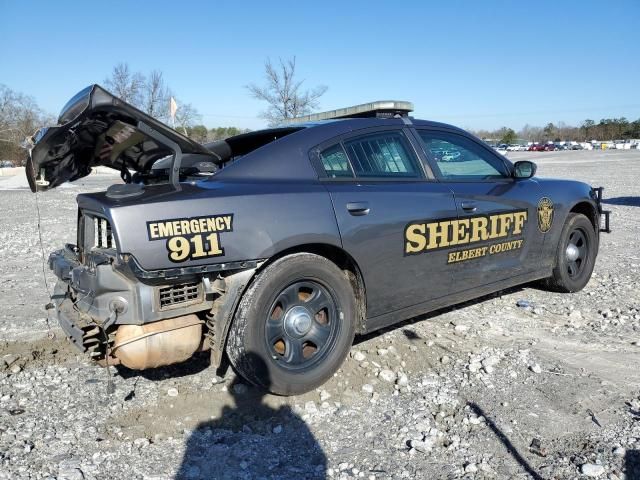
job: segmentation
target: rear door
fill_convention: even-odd
[[[402,127],[392,128],[385,127],[362,130],[327,142],[312,150],[311,156],[323,182],[331,196],[344,248],[355,260],[360,267],[366,284],[368,317],[371,318],[446,295],[449,291],[450,278],[447,274],[446,253],[438,250],[424,255],[415,246],[424,239],[419,230],[407,236],[407,232],[414,223],[421,225],[432,219],[457,217],[455,202],[449,186],[437,182],[421,160],[417,143],[408,130]]]
[[[537,227],[537,206],[542,197],[541,188],[535,179],[514,179],[511,175],[511,166],[499,155],[472,137],[453,131],[424,128],[418,128],[416,132],[424,147],[429,163],[440,183],[450,188],[454,193],[459,220],[456,226],[450,233],[447,262],[455,273],[456,282],[452,286],[452,290],[461,291],[535,271],[539,264],[538,258],[542,251],[544,233]]]

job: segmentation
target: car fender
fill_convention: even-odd
[[[539,206],[543,198],[547,198],[552,202],[553,214],[553,218],[551,226],[549,230],[545,235],[543,251],[544,250],[543,258],[548,259],[554,263],[557,246],[565,223],[569,214],[573,211],[582,211],[583,206],[588,205],[593,213],[594,217],[589,219],[593,222],[597,235],[599,232],[599,222],[597,202],[591,186],[583,182],[555,179],[538,179],[543,195],[539,201]]]
[[[185,185],[180,192],[150,193],[129,202],[113,203],[101,212],[113,223],[112,228],[116,235],[119,254],[130,254],[135,252],[135,259],[141,270],[150,271],[198,267],[268,259],[279,252],[301,244],[320,243],[342,247],[341,240],[329,194],[319,183],[242,183],[211,187],[214,182],[200,182],[200,185]],[[195,234],[176,231],[169,235],[164,235],[173,222],[179,223],[222,217],[221,230],[216,233],[218,248],[215,252],[206,245],[207,255],[201,256],[191,254],[186,258],[171,256],[172,238],[181,237],[188,239]],[[81,206],[94,204],[88,197],[80,202]],[[98,202],[103,205],[108,204],[108,199],[103,196]],[[205,241],[210,232],[204,235]]]

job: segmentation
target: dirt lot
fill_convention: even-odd
[[[105,478],[159,479],[172,478],[558,478],[640,479],[640,175],[640,151],[513,153],[509,157],[537,160],[540,176],[573,178],[604,186],[614,233],[603,236],[594,276],[584,291],[576,294],[553,294],[528,285],[416,319],[356,341],[349,359],[333,379],[317,391],[295,398],[264,396],[238,381],[230,370],[223,378],[207,366],[206,354],[184,365],[142,373],[112,369],[115,394],[107,394],[107,371],[96,366],[66,345],[52,317],[50,327],[43,307],[48,301],[42,278],[35,196],[0,177],[0,297],[4,307],[0,313],[0,478],[100,479]],[[105,187],[110,177],[94,176],[76,185],[39,195],[45,253],[75,239],[76,193]],[[54,280],[47,272],[50,289]]]

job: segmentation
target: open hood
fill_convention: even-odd
[[[183,153],[204,155],[213,161],[220,160],[218,155],[113,95],[98,85],[92,85],[79,92],[63,108],[58,119],[58,126],[40,129],[31,140],[32,144],[27,161],[26,174],[32,191],[54,188],[67,181],[73,181],[88,175],[94,166],[106,166],[119,170],[124,180],[129,182],[131,178],[130,171],[144,173],[149,171],[156,160],[173,155],[174,170],[178,170]]]

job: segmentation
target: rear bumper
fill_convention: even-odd
[[[105,327],[110,323],[140,325],[210,309],[213,302],[207,299],[205,293],[207,283],[202,278],[195,279],[189,284],[149,285],[128,276],[115,267],[115,258],[107,252],[93,252],[87,255],[85,263],[80,263],[75,246],[67,245],[64,249],[53,252],[49,258],[49,267],[59,279],[56,289],[55,302],[61,327],[72,337],[78,339],[78,330],[90,325]],[[190,293],[189,297],[178,295],[188,288]],[[167,298],[179,300],[168,304]]]

